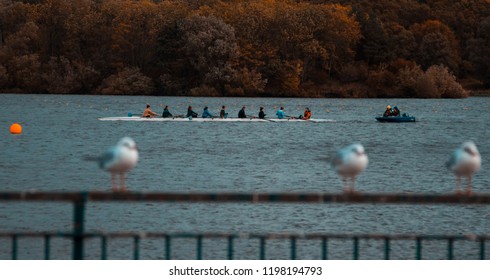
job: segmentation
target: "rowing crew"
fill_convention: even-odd
[[[304,114],[297,117],[286,115],[284,111],[284,107],[280,107],[280,109],[276,113],[277,118],[280,119],[288,118],[289,119],[298,119],[307,120],[311,118],[311,111],[307,106],[305,109]],[[208,107],[205,107],[201,116],[203,118],[221,118],[223,119],[228,117],[228,113],[226,111],[226,106],[222,105],[219,116],[215,116],[210,113]],[[151,118],[156,117],[159,115],[151,110],[151,107],[148,103],[142,117]],[[194,118],[198,117],[198,113],[194,112],[192,106],[188,106],[187,113],[184,117],[184,115],[174,116],[177,117],[181,117]],[[238,118],[256,118],[258,117],[247,115],[245,111],[246,107],[244,105],[238,113]],[[165,106],[162,114],[162,118],[170,118],[174,117],[170,112],[168,106]],[[265,119],[266,114],[264,111],[264,107],[260,107],[258,115],[259,119]]]

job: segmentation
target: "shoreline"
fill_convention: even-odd
[[[433,98],[425,97],[427,98],[401,96],[395,97],[371,97],[367,96],[363,97],[350,97],[330,96],[326,93],[325,96],[274,96],[270,95],[262,96],[202,96],[180,95],[136,95],[119,94],[121,95],[113,94],[95,94],[89,93],[85,94],[81,93],[31,93],[9,92],[0,92],[0,94],[11,95],[17,94],[24,95],[51,95],[74,96],[78,95],[85,96],[111,96],[132,97],[136,96],[159,97],[176,97],[199,98],[274,98],[309,99],[463,99],[471,97],[490,97],[490,90],[479,90],[475,91],[469,91],[468,97],[454,98]]]

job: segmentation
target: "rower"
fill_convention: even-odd
[[[226,106],[223,105],[221,110],[220,113],[220,118],[227,118],[228,113],[225,112]]]
[[[259,119],[265,119],[266,113],[265,115],[264,108],[262,107],[260,107],[260,110],[258,115],[259,117]]]
[[[209,111],[207,105],[204,109],[202,116],[202,118],[214,118],[214,117]]]
[[[142,117],[151,118],[152,118],[158,115],[158,114],[152,111],[150,107],[150,104],[147,104],[146,107],[145,111],[143,112]]]
[[[245,111],[245,107],[246,109],[245,105],[239,112],[238,114],[238,118],[247,118]]]
[[[169,112],[169,107],[166,105],[164,109],[162,114],[162,118],[169,118],[174,116]]]
[[[309,108],[307,107],[306,106],[304,113],[304,115],[300,118],[304,120],[309,120],[311,117],[311,112]]]
[[[281,106],[280,108],[276,113],[276,114],[278,118],[278,119],[282,119],[286,116],[283,110],[284,110],[284,107]]]
[[[194,118],[198,116],[198,114],[192,110],[192,106],[189,106],[188,109],[186,117],[190,118]]]

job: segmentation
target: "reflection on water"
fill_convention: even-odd
[[[0,95],[1,108],[0,113],[0,190],[5,191],[39,190],[55,191],[110,190],[110,176],[91,162],[82,161],[84,156],[100,154],[124,136],[133,136],[140,150],[140,164],[128,174],[127,183],[131,191],[204,192],[340,192],[341,182],[328,163],[335,150],[353,142],[362,142],[369,157],[369,167],[358,179],[357,188],[364,192],[415,192],[446,193],[455,191],[455,178],[444,166],[450,152],[464,141],[471,139],[477,144],[482,156],[482,169],[474,178],[474,192],[488,192],[490,174],[485,170],[490,151],[488,125],[490,104],[485,97],[458,100],[376,99],[292,99],[149,97],[28,95]],[[146,230],[180,232],[263,232],[396,233],[452,234],[476,233],[489,233],[488,207],[484,206],[312,205],[203,205],[116,203],[89,204],[87,216],[87,230],[128,231]],[[248,114],[256,114],[261,105],[270,117],[278,107],[284,106],[287,114],[300,116],[306,106],[312,110],[314,118],[335,119],[335,123],[264,123],[100,122],[97,117],[121,116],[142,111],[148,102],[159,113],[168,104],[173,114],[183,114],[191,104],[198,113],[207,105],[214,114],[225,104],[231,117],[246,105]],[[0,231],[71,230],[71,206],[63,204],[0,203]],[[401,110],[417,117],[418,123],[385,124],[376,122],[374,116],[382,113],[387,104],[397,105]],[[21,122],[24,134],[11,136],[8,129],[13,122]],[[282,245],[271,246],[271,256],[281,256]],[[123,257],[129,250],[113,249],[114,258]],[[313,251],[304,258],[316,258]],[[243,251],[251,250],[245,243]],[[346,257],[340,252],[337,258]],[[377,247],[374,241],[369,247]]]

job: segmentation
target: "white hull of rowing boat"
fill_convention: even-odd
[[[312,122],[316,123],[323,122],[334,122],[334,120],[328,119],[312,119],[308,120],[294,119],[270,119],[248,118],[227,118],[223,119],[219,118],[191,118],[193,119],[185,118],[163,118],[159,117],[151,118],[145,118],[137,116],[136,117],[107,117],[99,118],[99,120],[104,121],[131,121],[154,122]]]

